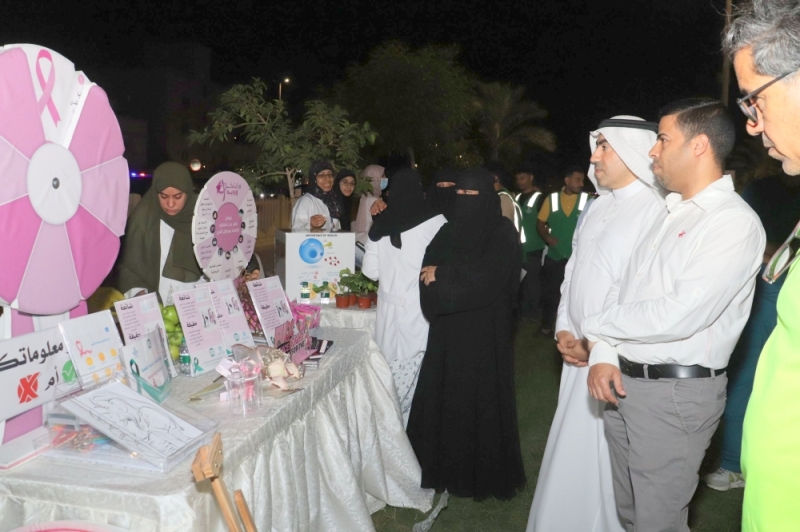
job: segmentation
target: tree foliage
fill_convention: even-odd
[[[416,159],[430,165],[456,162],[460,141],[468,131],[473,96],[471,75],[457,62],[458,50],[456,46],[427,46],[414,50],[400,42],[388,42],[373,50],[365,63],[348,67],[345,81],[338,83],[333,91],[334,99],[349,109],[357,120],[369,122],[380,135],[375,149],[382,155],[408,152]]]
[[[224,142],[241,135],[245,141],[257,147],[257,157],[242,168],[242,175],[254,188],[286,178],[291,192],[298,171],[308,169],[313,161],[323,159],[331,161],[337,167],[357,168],[361,159],[360,151],[364,146],[375,142],[376,134],[367,123],[360,124],[349,120],[347,111],[337,105],[331,106],[319,100],[307,101],[302,123],[296,124],[290,121],[284,100],[265,100],[266,84],[255,77],[252,83],[235,85],[221,95],[218,107],[208,115],[210,124],[201,131],[190,131],[189,144]],[[372,185],[359,183],[361,188]]]
[[[475,125],[475,139],[484,158],[491,160],[513,161],[517,162],[526,149],[539,147],[552,152],[556,147],[556,136],[541,125],[541,121],[547,116],[547,112],[537,102],[525,100],[525,88],[504,83],[476,83],[476,96],[473,101]]]

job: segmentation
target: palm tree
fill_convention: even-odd
[[[505,83],[493,82],[491,83],[478,83],[476,87],[476,97],[473,103],[475,112],[477,140],[482,145],[484,156],[491,160],[510,159],[518,159],[526,148],[537,146],[549,151],[554,151],[556,147],[555,134],[538,124],[547,116],[547,112],[537,102],[525,100],[525,88]]]

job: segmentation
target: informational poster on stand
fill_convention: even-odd
[[[293,319],[289,303],[278,276],[247,282],[247,286],[263,330],[266,334],[283,324]]]
[[[219,361],[226,357],[226,350],[221,329],[217,323],[216,311],[214,307],[210,289],[206,286],[174,293],[175,306],[177,310],[191,360],[190,371],[190,376],[197,376],[214,370]]]
[[[62,335],[57,326],[45,330],[24,335],[0,342],[0,422],[56,399],[56,388],[61,396],[69,391],[80,389],[74,368]]]
[[[152,293],[114,303],[120,326],[122,330],[124,343],[128,345],[141,339],[149,333],[159,328],[162,332],[164,349],[168,349],[168,340],[165,333],[165,326],[156,294]],[[170,373],[174,378],[178,374],[170,357],[169,367]]]
[[[255,344],[242,308],[242,304],[237,293],[232,280],[224,280],[220,281],[214,281],[207,284],[211,294],[213,304],[217,314],[217,324],[221,329],[228,356],[233,353],[232,346],[238,344],[254,348]]]
[[[83,385],[98,384],[107,380],[113,376],[114,372],[122,370],[120,350],[123,345],[110,311],[104,311],[61,322],[59,325],[79,380]]]
[[[330,233],[304,233],[278,229],[275,233],[275,271],[281,280],[290,301],[300,301],[300,292],[303,282],[307,282],[310,293],[308,302],[319,304],[323,283],[327,281],[332,300],[338,291],[339,274],[345,267],[355,272],[355,233],[346,232]]]

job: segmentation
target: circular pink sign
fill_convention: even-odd
[[[241,224],[242,220],[236,205],[230,202],[223,204],[217,212],[217,217],[215,223],[215,230],[214,234],[217,240],[217,246],[227,252],[232,250],[234,246],[238,244],[239,238],[242,232]]]

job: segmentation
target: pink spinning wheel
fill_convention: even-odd
[[[200,193],[195,206],[193,222],[193,239],[195,255],[205,274],[212,280],[234,279],[249,262],[255,247],[257,232],[257,217],[255,201],[250,187],[242,177],[232,172],[220,172],[211,178]]]
[[[0,215],[0,302],[29,314],[48,315],[69,311],[92,294],[110,271],[117,256],[126,221],[129,182],[127,161],[122,157],[124,149],[120,127],[103,90],[74,69],[72,62],[53,51],[34,44],[0,46]]]

